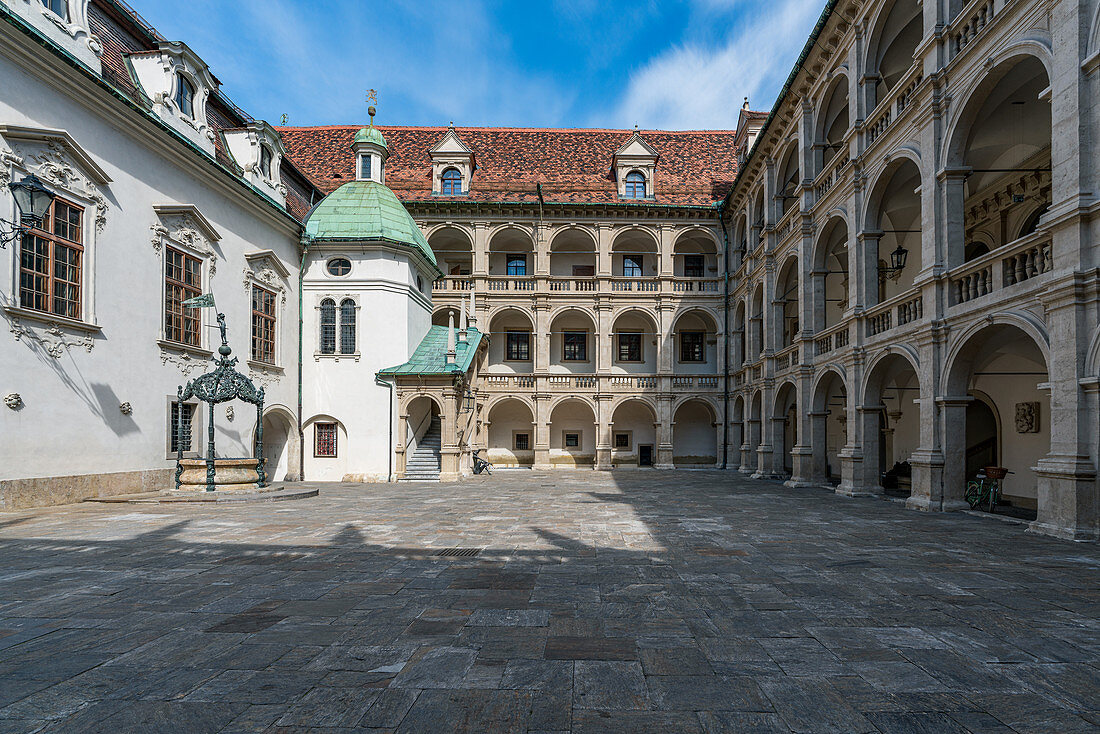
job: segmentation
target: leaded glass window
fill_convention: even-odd
[[[336,457],[338,447],[337,424],[329,422],[319,422],[315,424],[315,457]]]
[[[319,335],[320,351],[323,354],[336,354],[336,304],[332,299],[326,298],[320,303],[320,331]]]
[[[505,359],[508,361],[526,361],[530,360],[530,332],[506,332],[506,350]]]
[[[563,332],[563,353],[562,357],[563,361],[576,361],[583,362],[587,361],[587,332],[579,331],[581,332]]]
[[[356,305],[353,299],[348,298],[343,300],[340,305],[340,354],[354,354],[356,350]]]

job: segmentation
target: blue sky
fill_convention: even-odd
[[[490,1],[378,0],[131,0],[132,5],[167,38],[186,41],[210,66],[230,98],[252,115],[276,124],[285,113],[292,125],[357,123],[366,121],[366,89],[378,89],[378,123],[387,124],[474,126],[631,127],[678,129],[733,128],[744,96],[749,96],[755,109],[769,110],[823,6],[823,0],[724,0],[611,2],[607,0]]]

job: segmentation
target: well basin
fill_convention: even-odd
[[[215,468],[214,486],[216,491],[254,491],[260,488],[257,474],[258,458],[216,458],[214,462]],[[205,459],[184,459],[180,462],[183,469],[180,478],[180,485],[177,491],[184,492],[200,491],[207,488],[207,463]]]

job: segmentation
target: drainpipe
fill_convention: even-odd
[[[304,461],[305,451],[303,421],[303,340],[304,310],[303,287],[306,259],[311,240],[308,234],[303,232],[300,239],[301,249],[301,260],[298,281],[298,355],[297,359],[298,375],[297,386],[298,390],[297,409],[297,428],[299,439],[299,463],[298,470],[299,481],[305,481],[304,470]]]
[[[724,222],[725,210],[725,199],[719,205],[719,224],[723,232],[724,248],[724,279],[723,327],[725,336],[724,351],[723,390],[723,425],[722,470],[728,469],[729,424],[730,382],[729,366],[730,342],[729,295],[730,281],[729,242],[728,230]]]
[[[388,424],[389,428],[388,432],[389,436],[387,445],[388,465],[387,482],[393,481],[394,473],[393,469],[394,455],[394,415],[395,385],[393,381],[386,380],[376,375],[375,378],[376,384],[387,387],[389,391],[389,407]]]

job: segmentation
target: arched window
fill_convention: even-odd
[[[625,191],[624,198],[642,199],[646,197],[646,180],[644,175],[636,170],[626,175],[625,182]]]
[[[340,354],[354,354],[356,350],[356,305],[353,299],[347,298],[340,303]]]
[[[260,169],[263,176],[269,179],[271,178],[272,154],[271,149],[265,145],[261,145],[260,152]]]
[[[177,73],[177,88],[175,98],[175,103],[180,112],[192,118],[195,116],[193,104],[194,98],[194,86],[182,75]]]
[[[443,172],[441,180],[441,193],[444,195],[459,195],[463,192],[461,188],[462,182],[461,173],[455,168],[448,168]]]
[[[1019,234],[1020,238],[1025,237],[1037,231],[1040,219],[1049,209],[1049,205],[1045,204],[1035,211],[1026,219],[1021,227]]]
[[[321,301],[320,312],[320,331],[319,335],[320,349],[320,354],[335,354],[336,350],[336,307],[335,302],[331,299],[327,298]]]

